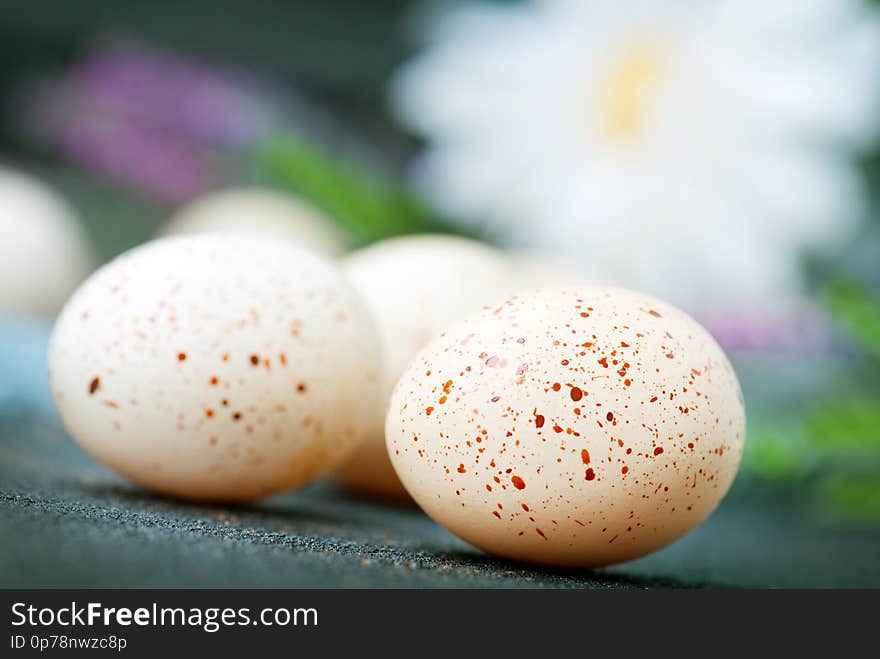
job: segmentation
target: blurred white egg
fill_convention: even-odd
[[[339,464],[363,438],[376,413],[381,365],[379,338],[369,311],[335,265],[305,250],[263,238],[218,236],[164,238],[134,249],[99,270],[81,286],[60,315],[52,337],[49,362],[53,395],[64,425],[85,450],[112,469],[147,488],[183,498],[224,501],[247,501],[306,484]]]
[[[69,295],[96,265],[96,259],[90,244],[70,207],[47,185],[28,175],[0,166],[0,310],[19,313],[52,316],[58,311]]]
[[[383,342],[385,362],[384,396],[374,413],[373,432],[337,476],[338,482],[350,490],[384,498],[409,499],[392,468],[385,444],[384,421],[391,389],[417,352],[441,331],[487,304],[492,303],[517,289],[517,277],[505,254],[484,244],[463,238],[441,235],[417,235],[383,241],[349,255],[343,262],[343,268],[375,317]]]
[[[600,279],[589,271],[586,267],[563,258],[554,258],[538,252],[518,251],[508,252],[508,257],[517,276],[517,292],[547,288],[600,283]]]
[[[531,292],[505,300],[453,327],[421,351],[395,387],[387,419],[388,450],[397,473],[414,499],[430,516],[458,536],[491,553],[518,560],[560,566],[595,567],[636,558],[667,545],[697,526],[715,509],[735,478],[745,439],[745,412],[737,377],[722,350],[704,328],[678,309],[645,294],[605,287],[575,287]]]
[[[182,207],[160,228],[160,235],[227,234],[260,236],[288,242],[329,257],[338,257],[347,250],[347,238],[344,232],[320,211],[297,197],[280,191],[263,188],[230,188],[209,193]]]

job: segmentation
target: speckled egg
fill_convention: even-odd
[[[343,262],[344,270],[376,318],[384,346],[385,364],[384,397],[374,413],[373,431],[351,460],[337,475],[337,481],[350,490],[376,497],[399,500],[409,498],[391,466],[387,453],[384,425],[388,401],[394,384],[417,353],[431,338],[481,307],[515,292],[518,280],[505,254],[484,244],[458,237],[439,235],[416,235],[384,241],[351,254]]]
[[[160,229],[160,236],[205,234],[246,235],[270,238],[290,243],[329,257],[338,257],[347,250],[348,239],[342,230],[320,211],[304,201],[292,195],[272,189],[243,187],[225,189],[209,193],[180,208]]]
[[[393,395],[387,420],[388,447],[393,465],[408,491],[430,516],[457,535],[486,551],[513,559],[556,566],[600,566],[636,558],[667,545],[697,526],[719,503],[735,477],[744,444],[745,414],[739,385],[730,363],[712,337],[688,315],[654,298],[621,289],[580,287],[539,291],[509,299],[452,328],[423,350],[400,380]]]
[[[223,501],[247,501],[303,485],[338,465],[363,438],[377,405],[380,352],[378,335],[363,302],[334,265],[301,249],[264,239],[218,236],[167,238],[140,246],[100,269],[76,292],[59,317],[51,339],[49,359],[53,396],[65,426],[85,450],[114,470],[145,487],[182,498]]]
[[[44,183],[20,172],[0,167],[0,310],[31,315],[54,316],[71,293],[96,265],[96,259],[91,246],[72,210],[64,200]]]

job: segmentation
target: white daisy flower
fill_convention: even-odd
[[[427,138],[427,147],[416,173],[427,196],[441,211],[464,222],[479,222],[515,246],[541,249],[577,260],[604,278],[648,290],[683,303],[710,303],[718,299],[769,297],[799,290],[798,259],[802,249],[826,247],[844,236],[865,211],[866,199],[854,157],[873,142],[880,120],[880,20],[865,0],[535,0],[516,4],[465,4],[434,19],[429,48],[403,69],[393,82],[392,102],[402,120]]]

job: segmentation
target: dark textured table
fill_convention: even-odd
[[[588,588],[682,586],[880,586],[880,531],[828,525],[808,515],[782,491],[738,484],[716,513],[692,534],[659,553],[631,563],[595,571],[549,571],[490,558],[456,539],[415,509],[386,506],[347,498],[325,485],[246,507],[198,506],[155,497],[121,481],[85,456],[50,417],[6,413],[0,419],[0,587],[487,587]]]

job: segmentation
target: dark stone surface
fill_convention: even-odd
[[[880,531],[827,526],[810,517],[782,494],[739,484],[717,512],[696,531],[669,548],[636,562],[597,571],[563,571],[545,570],[492,559],[448,534],[417,510],[352,500],[323,485],[247,507],[202,506],[158,498],[121,481],[83,455],[51,419],[5,414],[0,421],[0,586],[191,587],[416,587],[587,588],[687,586],[880,586]]]

